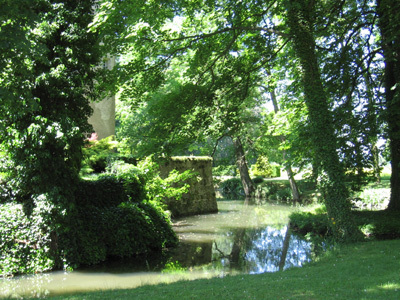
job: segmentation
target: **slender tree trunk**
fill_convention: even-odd
[[[287,173],[290,186],[292,193],[293,201],[296,202],[300,203],[300,195],[297,184],[294,178],[294,174],[289,161],[286,162],[286,152],[287,151],[283,150],[283,160],[285,163],[285,168]],[[274,109],[274,112],[277,113],[279,112],[279,108],[278,103],[276,97],[275,91],[271,89],[270,94]],[[283,135],[281,138],[281,143],[285,142],[285,138]]]
[[[374,174],[375,180],[376,178],[376,183],[380,183],[381,181],[381,177],[380,175],[381,169],[379,161],[379,149],[376,142],[374,142],[372,146],[373,164]]]
[[[294,177],[294,173],[293,172],[290,164],[289,164],[285,166],[285,168],[287,173],[290,186],[292,193],[293,201],[299,203],[300,203],[300,198],[301,198],[300,194],[296,181]],[[284,150],[283,156],[285,160],[286,151]]]
[[[378,0],[377,10],[379,17],[379,25],[381,33],[381,37],[385,60],[385,85],[386,107],[386,118],[388,125],[388,135],[390,140],[391,160],[392,173],[391,176],[391,195],[388,210],[400,211],[400,179],[399,175],[400,167],[400,81],[400,4],[399,0]]]
[[[309,111],[309,116],[312,131],[311,136],[317,160],[322,162],[322,167],[327,177],[323,183],[326,195],[325,202],[332,231],[337,241],[351,241],[361,238],[361,233],[356,226],[351,214],[351,205],[348,199],[348,191],[344,183],[344,171],[339,159],[336,149],[337,143],[337,139],[334,133],[333,122],[333,118],[329,109],[327,97],[323,87],[317,59],[313,29],[313,24],[315,4],[313,0],[291,0],[287,2],[288,7],[288,23],[290,31],[294,44],[294,49],[302,69],[302,78],[304,90],[305,101]]]
[[[255,196],[254,195],[254,191],[255,191],[254,185],[250,177],[247,163],[246,161],[245,154],[242,143],[239,137],[233,139],[234,146],[237,166],[239,170],[241,180],[245,194],[246,198]]]

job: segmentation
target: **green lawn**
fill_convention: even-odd
[[[138,299],[153,300],[162,299],[287,299],[400,299],[400,239],[390,241],[374,241],[342,246],[338,249],[329,252],[318,260],[303,267],[291,269],[283,272],[254,275],[233,276],[208,280],[183,281],[166,285],[146,286],[134,289],[102,291],[65,296],[50,299]]]

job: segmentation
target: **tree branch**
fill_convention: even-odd
[[[285,33],[275,29],[266,27],[262,27],[256,26],[257,27],[243,26],[237,26],[233,27],[229,27],[209,33],[193,35],[189,36],[184,36],[176,38],[164,39],[158,41],[161,42],[169,42],[187,40],[191,40],[196,41],[200,40],[228,32],[235,31],[257,31],[270,33],[280,35],[278,36],[288,37],[289,35]]]

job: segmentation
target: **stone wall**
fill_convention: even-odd
[[[173,217],[177,217],[218,212],[218,210],[212,175],[212,158],[208,157],[196,157],[172,157],[170,161],[161,166],[161,175],[165,177],[167,176],[169,172],[175,169],[181,172],[187,170],[191,170],[198,173],[198,181],[191,182],[191,186],[188,192],[179,200],[168,200],[167,203],[168,207],[171,212]]]
[[[93,102],[89,103],[93,110],[93,113],[87,121],[93,126],[94,133],[95,131],[97,135],[99,140],[115,134],[115,97],[112,95],[100,101]],[[102,68],[111,70],[115,65],[115,58],[109,56],[104,58]]]

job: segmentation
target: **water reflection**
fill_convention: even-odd
[[[269,272],[273,272],[292,267],[301,267],[306,262],[310,261],[311,257],[311,244],[293,235],[287,234],[288,229],[287,225],[280,230],[269,227],[261,231],[256,233],[252,242],[251,249],[246,253],[245,258],[249,266],[249,273],[251,274]],[[285,239],[289,239],[286,248],[285,245]]]
[[[298,267],[310,260],[312,249],[311,244],[290,233],[287,226],[288,216],[294,209],[290,207],[270,204],[260,206],[254,205],[244,205],[244,201],[224,201],[219,203],[219,213],[185,218],[174,221],[174,228],[180,239],[179,247],[158,254],[127,260],[113,260],[100,265],[71,272],[55,272],[30,276],[22,276],[9,279],[0,279],[0,297],[14,297],[27,296],[36,297],[81,291],[120,288],[132,288],[147,284],[153,284],[202,278],[221,277],[230,274],[256,274],[266,272],[273,272],[292,267]]]
[[[172,260],[177,262],[181,266],[186,268],[218,271],[222,276],[227,274],[236,273],[257,274],[267,272],[273,272],[293,267],[300,267],[306,262],[311,261],[312,248],[310,243],[288,232],[288,226],[278,229],[269,226],[261,229],[239,229],[226,232],[225,236],[206,243],[182,242],[175,255],[171,256]]]

